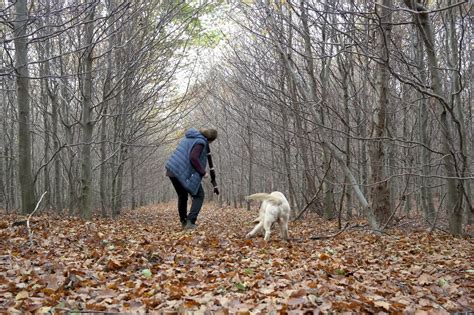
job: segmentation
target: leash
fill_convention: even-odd
[[[214,167],[211,152],[209,144],[208,147],[208,157],[207,155],[210,171],[211,182],[214,188],[214,192],[216,195],[220,195],[219,194],[218,186],[216,180],[216,176]]]

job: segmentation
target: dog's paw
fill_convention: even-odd
[[[247,239],[249,239],[253,237],[254,236],[250,233],[247,233],[245,237]]]

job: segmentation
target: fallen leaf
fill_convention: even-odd
[[[46,276],[42,279],[47,283],[47,288],[53,290],[53,291],[57,291],[63,284],[65,279],[67,279],[64,276],[56,274],[51,274]]]
[[[433,280],[432,276],[426,273],[423,273],[417,280],[420,285],[432,284]]]
[[[332,308],[332,303],[330,302],[325,302],[317,308],[319,309],[317,310],[322,311],[326,311]]]
[[[121,267],[121,266],[120,262],[114,259],[109,259],[109,260],[106,265],[106,270],[110,271],[114,271],[120,269]]]
[[[15,300],[17,301],[28,298],[29,297],[29,293],[26,291],[21,291],[16,295]]]
[[[36,310],[35,314],[48,314],[50,313],[52,308],[48,306],[44,306],[42,307],[37,310]]]
[[[306,301],[307,300],[303,297],[293,297],[289,299],[287,303],[290,306],[295,306],[304,304]]]
[[[293,291],[290,295],[290,297],[296,298],[299,297],[306,296],[307,293],[305,289],[298,289],[300,290]]]
[[[326,260],[330,258],[330,257],[329,255],[325,253],[321,253],[319,256],[319,259],[324,260]]]
[[[263,294],[266,295],[270,294],[274,292],[275,292],[275,291],[274,287],[263,287],[265,288],[260,288],[258,291]]]
[[[236,282],[235,285],[236,288],[241,291],[245,291],[247,289],[246,285],[240,282]]]
[[[380,300],[378,301],[374,301],[374,305],[377,307],[381,307],[388,311],[389,311],[390,307],[390,303],[389,303],[385,301]]]
[[[146,278],[151,278],[152,276],[152,272],[148,269],[144,269],[141,271],[141,275]]]

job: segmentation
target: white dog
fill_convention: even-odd
[[[259,232],[264,231],[264,238],[267,242],[270,238],[270,230],[273,223],[278,221],[280,229],[280,235],[282,239],[288,240],[288,224],[290,213],[290,207],[288,202],[283,193],[276,191],[270,194],[266,193],[257,193],[246,197],[247,200],[257,200],[262,201],[258,219],[257,218],[258,223],[251,232],[246,235],[247,239],[253,237]]]

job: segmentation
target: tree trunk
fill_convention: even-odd
[[[117,160],[119,164],[114,175],[112,182],[112,215],[115,217],[120,215],[122,209],[123,201],[122,193],[123,183],[123,178],[125,158],[125,148],[121,143]]]
[[[102,119],[100,127],[101,131],[100,130],[101,135],[100,137],[101,141],[100,146],[100,162],[99,179],[99,183],[101,206],[101,213],[102,217],[107,217],[107,209],[108,205],[107,192],[107,172],[106,149],[106,144],[107,136],[106,132],[107,124],[106,126],[107,118],[107,107],[106,100],[103,100],[104,104]]]
[[[247,108],[247,111],[248,119],[246,127],[247,135],[247,142],[246,144],[248,156],[248,186],[247,195],[250,195],[255,192],[253,192],[253,181],[254,176],[253,171],[253,154],[252,135],[251,124],[250,126],[251,121],[252,113],[251,115],[252,109],[250,103]],[[250,208],[250,202],[247,202],[247,209],[249,212]]]
[[[331,64],[331,59],[325,56],[332,55],[332,45],[329,47],[330,51],[326,53],[327,29],[327,24],[328,0],[325,0],[324,5],[324,15],[323,24],[321,27],[321,55],[323,55],[320,76],[320,80],[322,85],[321,92],[321,104],[320,109],[322,124],[326,124],[325,118],[326,114],[325,114],[327,105],[329,81],[329,72]],[[335,202],[333,194],[334,192],[334,188],[333,184],[335,180],[330,161],[331,159],[330,152],[323,148],[323,168],[326,173],[327,169],[327,177],[323,184],[324,186],[324,206],[323,217],[326,219],[331,219],[334,215],[334,208]],[[309,30],[307,20],[302,22],[306,34],[307,33],[309,38]],[[307,18],[306,14],[302,14],[302,20]],[[304,51],[311,51],[307,47]],[[311,89],[315,92],[316,87]],[[315,68],[312,64],[310,68]],[[312,58],[312,55],[307,57]],[[303,4],[302,9],[303,11]]]
[[[136,196],[135,178],[136,170],[135,163],[135,159],[133,147],[131,148],[130,149],[130,158],[131,164],[130,168],[131,188],[130,187],[131,195],[131,208],[132,210],[136,209],[137,204],[136,203]]]
[[[377,65],[377,97],[377,113],[375,118],[374,116],[373,138],[379,139],[384,137],[388,118],[387,109],[389,101],[388,96],[389,75],[388,64],[388,55],[389,45],[391,41],[391,14],[392,0],[379,0],[381,5],[376,8],[382,24],[378,39],[379,49],[379,61]],[[383,226],[387,221],[390,215],[390,191],[384,175],[385,152],[383,140],[376,140],[371,142],[370,150],[372,177],[373,186],[372,187],[372,207],[376,218],[379,225]]]
[[[18,170],[21,194],[21,210],[24,215],[34,211],[35,203],[34,186],[32,172],[31,137],[30,132],[30,114],[28,58],[28,38],[26,33],[28,20],[27,9],[27,0],[18,0],[14,3],[16,14],[14,25],[14,37],[16,72],[16,87],[18,110]]]
[[[49,115],[48,108],[49,110],[48,89],[47,82],[49,73],[48,73],[46,65],[48,61],[42,62],[39,67],[40,81],[40,109],[42,106],[43,119],[44,141],[43,162],[44,160],[43,177],[43,191],[48,192],[44,198],[43,204],[47,207],[51,207],[51,197],[52,195],[51,190],[50,175],[49,177],[50,167],[49,163],[50,157],[49,158],[50,150],[50,140],[51,132],[49,120]],[[45,50],[43,46],[38,46],[38,55],[41,60],[45,60],[47,58],[45,54]],[[41,23],[40,25],[42,28],[43,26]]]
[[[53,160],[54,173],[53,182],[52,202],[55,209],[59,212],[61,212],[63,208],[63,202],[61,185],[62,181],[61,173],[60,148],[60,136],[58,132],[58,126],[59,110],[58,97],[56,91],[52,91],[52,87],[49,82],[49,78],[45,78],[46,87],[51,103],[51,126],[53,141],[53,152],[56,154]],[[50,40],[45,40],[45,55],[48,59],[44,61],[45,65],[45,73],[49,76],[51,72],[50,68],[51,44]],[[50,26],[49,15],[51,11],[50,6],[50,1],[46,0],[46,8],[47,12],[45,24]]]
[[[93,25],[95,6],[92,6],[87,18],[88,22],[85,26],[85,43],[86,47],[84,53],[82,61],[82,68],[84,71],[84,76],[82,80],[82,119],[81,124],[82,130],[81,171],[82,169],[81,180],[82,187],[81,190],[81,213],[83,218],[88,220],[92,218],[92,166],[91,153],[93,130],[94,126],[92,114],[92,76],[93,54],[93,39],[94,23]]]
[[[442,149],[445,157],[443,164],[446,172],[447,180],[447,205],[449,216],[449,229],[451,233],[458,235],[462,233],[462,222],[463,200],[464,198],[461,185],[457,179],[458,175],[455,166],[455,152],[451,151],[451,146],[455,145],[452,135],[450,123],[448,119],[448,111],[454,120],[454,114],[444,94],[442,87],[442,78],[438,64],[438,58],[435,51],[433,30],[432,30],[430,18],[425,7],[419,3],[412,0],[404,0],[406,5],[411,9],[418,12],[414,18],[415,22],[421,33],[425,46],[428,59],[431,78],[432,89],[440,105],[441,109],[440,119],[443,138],[441,139],[442,143]]]
[[[66,72],[67,57],[63,56],[62,58],[59,58],[59,65],[61,77],[60,98],[60,103],[58,103],[58,114],[61,118],[61,122],[66,141],[65,141],[68,146],[66,149],[67,153],[65,156],[67,162],[63,162],[66,170],[67,186],[67,196],[64,205],[67,206],[69,215],[73,216],[77,206],[77,201],[75,187],[75,182],[78,177],[74,172],[74,161],[75,153],[73,148],[74,140],[73,128],[74,124],[70,122],[70,103],[71,97],[67,88],[68,82]],[[62,56],[62,46],[59,46],[59,51]]]
[[[424,147],[421,147],[421,153],[422,176],[420,180],[421,184],[421,202],[424,216],[429,222],[433,222],[435,215],[435,208],[433,202],[432,190],[428,186],[430,185],[430,181],[428,177],[430,173],[430,167],[429,165],[431,157],[431,152]],[[430,144],[430,139],[428,135],[428,122],[429,120],[427,106],[427,100],[425,96],[420,95],[419,100],[419,128],[420,142],[429,148]],[[424,54],[423,44],[421,40],[419,32],[415,32],[414,39],[415,59],[418,67],[420,80],[422,84],[426,85],[427,81],[425,71],[425,64],[423,56]]]
[[[342,80],[343,98],[345,127],[346,137],[345,142],[346,160],[346,164],[348,168],[350,168],[351,162],[351,157],[350,134],[351,130],[350,125],[349,95],[349,83],[350,65],[351,61],[344,61],[342,56],[337,59],[338,63],[338,69],[342,76]],[[349,180],[346,175],[345,179],[344,188],[346,203],[346,213],[348,218],[352,218],[352,199],[351,186],[348,184]]]
[[[316,192],[315,179],[311,171],[311,166],[308,157],[308,150],[305,139],[307,133],[301,120],[303,116],[303,111],[297,99],[296,92],[297,92],[296,83],[290,73],[288,75],[290,80],[291,86],[290,92],[292,96],[292,101],[295,112],[295,121],[297,129],[299,148],[301,152],[301,156],[303,163],[303,169],[304,177],[308,186],[307,198],[312,198]],[[301,20],[303,27],[303,35],[305,51],[304,59],[306,64],[306,72],[309,79],[311,92],[311,102],[307,105],[312,107],[312,110],[315,110],[317,96],[316,85],[316,81],[314,73],[314,66],[312,53],[310,32],[308,24],[307,8],[305,6],[305,1],[300,1],[301,16]],[[290,37],[290,48],[293,46],[292,40]],[[317,210],[314,205],[312,207]]]
[[[0,208],[6,209],[7,215],[9,212],[9,205],[8,182],[8,172],[9,162],[11,158],[9,155],[8,144],[7,146],[8,138],[8,127],[7,123],[8,111],[8,105],[6,97],[6,93],[2,93],[2,98],[1,98],[3,106],[5,106],[0,109],[7,114],[3,116],[2,123],[2,133],[0,137],[1,144],[0,149],[0,156],[4,155],[0,159]],[[6,90],[5,86],[2,81],[1,88]]]
[[[472,166],[472,160],[469,154],[468,144],[466,138],[467,134],[463,109],[463,105],[461,99],[462,86],[461,83],[461,71],[459,61],[460,59],[459,50],[456,33],[456,24],[454,11],[457,8],[450,8],[447,13],[448,17],[447,37],[450,49],[448,61],[451,69],[451,93],[454,110],[457,115],[461,149],[461,156],[462,162],[460,175],[463,177],[469,176]],[[459,182],[460,187],[464,192],[466,198],[465,215],[467,223],[473,209],[473,197],[471,189],[471,181],[467,180]],[[452,4],[452,0],[448,0],[448,5]]]
[[[6,205],[7,201],[6,188],[6,167],[4,166],[7,162],[8,161],[8,157],[4,152],[5,145],[6,141],[5,133],[7,132],[6,127],[5,121],[4,119],[2,126],[3,124],[3,134],[0,139],[0,145],[1,143],[0,150],[0,209],[7,209]],[[5,156],[1,157],[2,153]]]
[[[44,186],[43,191],[49,192],[45,195],[43,203],[47,207],[51,207],[51,186],[49,173],[50,171],[49,161],[50,157],[49,158],[50,150],[50,137],[51,133],[48,115],[48,97],[47,97],[44,79],[43,78],[41,85],[41,99],[44,107],[43,116],[43,127],[45,132],[44,137],[44,153],[43,158],[45,165],[43,169],[44,182]],[[45,76],[39,75],[43,77]]]

